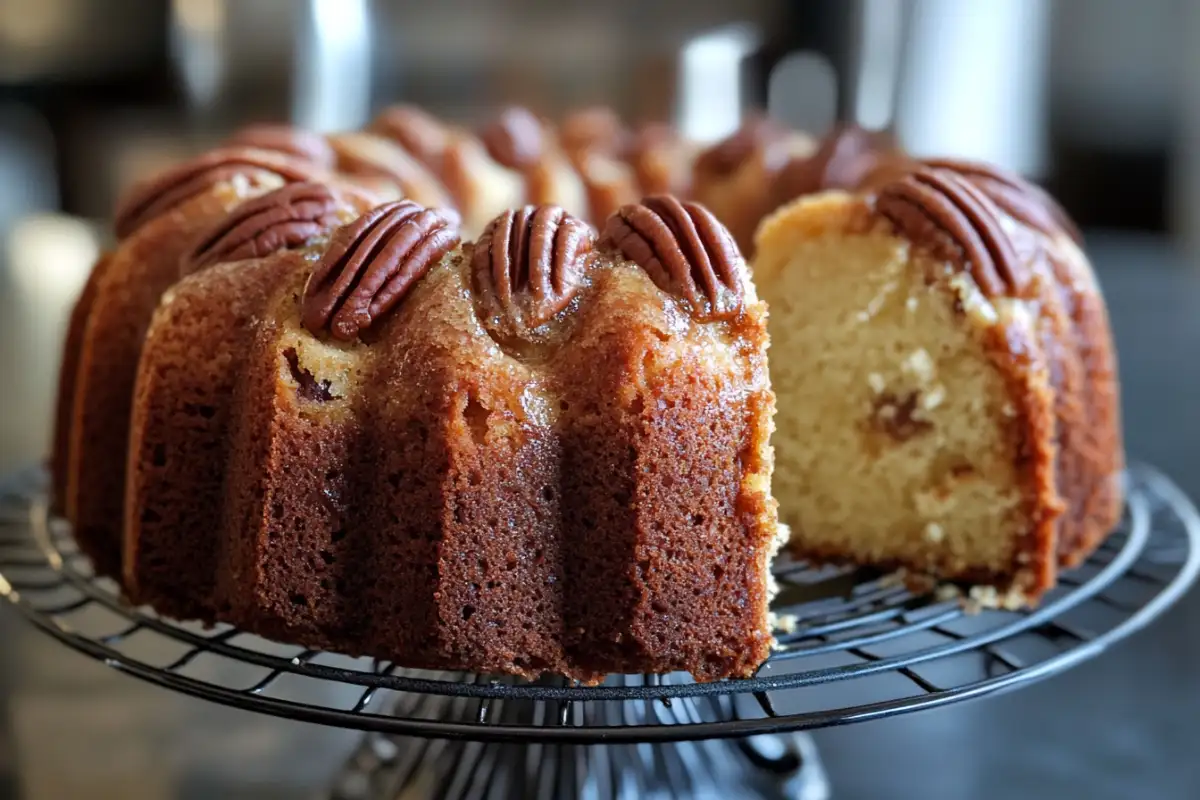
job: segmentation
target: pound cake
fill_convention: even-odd
[[[988,605],[1026,606],[1054,585],[1058,567],[1076,564],[1111,530],[1120,513],[1119,479],[1122,466],[1115,367],[1104,308],[1072,229],[1057,204],[1029,184],[992,168],[956,162],[930,162],[869,192],[829,192],[797,201],[769,217],[758,232],[755,277],[772,312],[772,376],[779,399],[776,488],[796,552],[816,560],[868,564],[967,584],[973,597]]]
[[[225,621],[266,636],[423,667],[538,675],[547,671],[591,682],[607,673],[688,670],[702,680],[750,675],[766,657],[771,640],[767,616],[770,559],[778,539],[768,443],[773,406],[766,363],[765,313],[730,235],[702,207],[652,197],[614,213],[602,234],[556,206],[527,206],[501,214],[474,243],[460,244],[455,218],[405,200],[375,207],[345,226],[334,223],[354,210],[324,186],[296,183],[244,204],[200,243],[184,262],[206,266],[169,289],[148,330],[134,397],[125,540],[125,584],[132,599],[176,616]],[[289,236],[298,219],[327,227],[323,236]],[[280,249],[271,255],[245,245],[265,240]]]
[[[448,124],[413,106],[392,106],[362,131],[320,135],[278,125],[250,125],[212,151],[135,187],[117,208],[117,244],[98,261],[68,322],[51,459],[53,502],[99,573],[117,579],[132,599],[173,617],[228,622],[268,636],[421,666],[598,679],[607,672],[689,670],[703,679],[750,675],[769,651],[767,566],[779,531],[790,526],[793,555],[810,561],[859,564],[962,585],[985,605],[1029,605],[1097,547],[1120,516],[1123,457],[1115,360],[1103,301],[1073,225],[1054,201],[1028,182],[981,164],[913,159],[887,138],[846,126],[817,139],[756,117],[723,141],[701,146],[661,123],[629,128],[607,109],[586,109],[555,125],[523,108],[508,109],[477,130]],[[781,399],[775,443],[778,510],[771,496],[773,384]],[[766,373],[767,302],[772,364]]]

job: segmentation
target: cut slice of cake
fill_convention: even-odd
[[[986,605],[1019,606],[1034,603],[1055,581],[1059,558],[1068,564],[1086,555],[1113,525],[1119,512],[1120,449],[1114,410],[1091,412],[1087,392],[1115,399],[1115,372],[1084,365],[1078,329],[1067,307],[1081,289],[1063,287],[1061,261],[1087,271],[1086,263],[1058,226],[1039,230],[996,190],[967,169],[920,168],[869,196],[833,192],[797,201],[767,219],[758,233],[755,280],[770,308],[772,382],[778,397],[776,491],[797,555],[815,560],[868,564],[965,584]],[[1111,368],[1111,346],[1106,324],[1092,324],[1085,338]],[[1069,529],[1063,511],[1094,496],[1087,520]],[[1051,202],[1015,181],[1010,185],[1028,210]],[[1079,458],[1080,442],[1102,439],[1101,458]]]

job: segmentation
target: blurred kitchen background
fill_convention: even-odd
[[[697,138],[715,139],[734,129],[743,112],[759,107],[817,133],[838,117],[893,130],[916,153],[967,156],[993,161],[1046,183],[1085,230],[1110,302],[1122,358],[1130,450],[1170,471],[1193,496],[1200,495],[1197,353],[1200,331],[1200,3],[1173,0],[586,0],[0,0],[0,375],[0,471],[39,459],[47,448],[52,393],[66,313],[107,234],[106,216],[122,187],[162,165],[213,144],[237,125],[266,118],[330,131],[358,126],[386,103],[412,101],[455,121],[478,122],[505,102],[522,102],[549,116],[600,102],[633,120],[669,119]],[[1200,782],[1193,746],[1200,738],[1199,604],[1192,600],[1148,633],[1069,675],[1006,698],[818,735],[837,797],[984,797],[1194,798]],[[353,739],[343,734],[204,706],[108,672],[26,630],[0,608],[0,798],[303,797],[328,777]]]

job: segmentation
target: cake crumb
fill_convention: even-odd
[[[931,522],[925,526],[924,535],[926,540],[932,543],[939,543],[944,540],[945,532],[941,525],[937,523]]]
[[[886,382],[882,375],[875,372],[873,372],[868,375],[867,380],[868,384],[875,394],[881,394],[886,387]]]
[[[928,392],[923,395],[921,405],[924,410],[932,410],[941,405],[945,398],[945,389],[941,384],[937,384]]]
[[[902,369],[905,373],[914,376],[921,384],[927,384],[932,381],[935,373],[935,365],[928,352],[922,348],[918,348],[909,355],[903,363]]]
[[[911,313],[916,311],[918,308],[918,299],[914,296],[909,296],[906,300],[905,306],[907,311]]]
[[[798,617],[794,614],[778,614],[769,611],[768,620],[772,630],[785,634],[793,634],[796,630],[798,626]]]

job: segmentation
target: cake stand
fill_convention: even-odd
[[[1036,611],[978,611],[944,593],[914,594],[889,577],[862,570],[814,568],[783,558],[774,568],[782,588],[773,608],[789,625],[778,633],[779,647],[754,679],[697,684],[687,674],[614,676],[599,687],[584,687],[553,679],[531,682],[502,677],[399,669],[391,663],[352,658],[269,642],[227,627],[206,628],[169,621],[123,603],[115,584],[93,576],[64,522],[49,517],[45,472],[32,467],[0,482],[0,595],[29,622],[66,645],[132,676],[202,699],[282,717],[363,731],[365,736],[328,793],[330,798],[689,797],[823,798],[829,795],[812,742],[803,731],[933,708],[1012,689],[1060,673],[1140,629],[1174,603],[1194,581],[1200,568],[1200,519],[1190,500],[1166,477],[1149,466],[1134,466],[1126,474],[1127,502],[1121,526],[1087,563],[1065,575]]]

